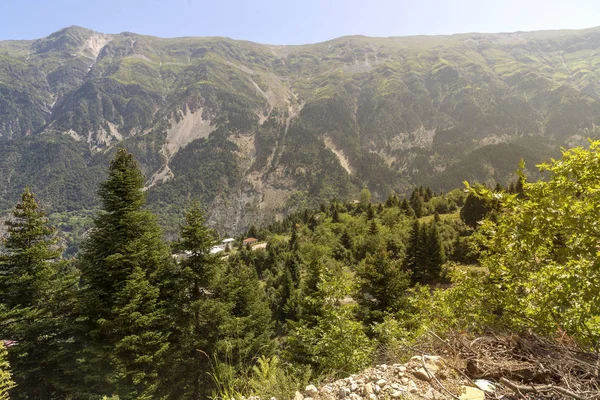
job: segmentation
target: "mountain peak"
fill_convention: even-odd
[[[50,51],[56,51],[60,52],[67,51],[71,51],[83,45],[89,37],[97,32],[78,26],[70,26],[53,33],[47,37],[35,41],[33,45],[37,53],[44,53]]]

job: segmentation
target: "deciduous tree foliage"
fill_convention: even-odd
[[[540,166],[541,171],[548,171],[549,179],[532,183],[524,183],[524,194],[502,195],[500,201],[503,211],[498,217],[496,223],[490,220],[485,222],[477,235],[482,265],[490,270],[490,281],[488,298],[493,300],[503,322],[521,329],[532,328],[542,333],[551,334],[561,330],[591,346],[598,346],[600,339],[600,261],[598,254],[600,232],[600,141],[592,141],[588,149],[578,148],[564,151],[562,158]],[[477,196],[489,201],[498,195],[484,188],[476,188]]]

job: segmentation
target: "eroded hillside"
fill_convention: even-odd
[[[71,211],[95,206],[94,193],[115,148],[121,144],[135,153],[145,173],[150,201],[167,226],[193,196],[209,205],[210,219],[225,231],[238,231],[252,222],[263,222],[292,208],[308,206],[332,197],[351,198],[365,185],[379,198],[393,191],[405,192],[414,182],[442,190],[457,187],[463,179],[506,182],[521,157],[530,166],[554,154],[559,145],[576,145],[597,134],[600,115],[600,29],[502,34],[470,34],[447,36],[382,38],[344,37],[323,43],[299,46],[273,46],[221,38],[164,39],[127,33],[103,34],[73,26],[36,41],[0,41],[0,209],[10,208],[24,185],[30,185],[53,211]]]

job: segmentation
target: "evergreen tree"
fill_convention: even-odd
[[[160,389],[175,398],[180,397],[197,399],[206,394],[210,383],[208,373],[210,369],[210,359],[216,352],[216,343],[222,335],[220,326],[229,318],[229,306],[221,301],[216,293],[224,272],[224,266],[218,257],[210,252],[217,236],[215,232],[205,225],[204,212],[199,202],[192,202],[186,211],[185,223],[180,229],[180,239],[175,246],[188,255],[180,264],[181,276],[179,283],[179,291],[182,295],[176,300],[177,308],[174,312],[177,329],[174,333],[174,343],[170,359],[172,381],[164,383],[167,387]]]
[[[399,207],[400,207],[400,210],[407,216],[411,218],[415,217],[415,212],[406,198],[404,198]]]
[[[297,252],[299,247],[297,234],[297,230],[295,227],[292,229],[292,233],[289,242],[289,250],[293,252]]]
[[[446,259],[441,238],[437,224],[433,223],[429,225],[428,234],[428,241],[427,245],[428,249],[427,266],[427,278],[430,283],[440,279],[443,265],[446,261]]]
[[[169,348],[168,340],[170,321],[167,307],[172,302],[170,287],[172,283],[173,268],[169,251],[161,239],[162,233],[150,211],[144,210],[145,196],[143,189],[144,178],[132,155],[123,149],[119,149],[109,168],[109,177],[101,186],[99,193],[104,210],[94,218],[94,226],[84,244],[79,263],[82,274],[83,287],[80,297],[80,317],[85,334],[85,349],[82,355],[84,383],[81,389],[89,391],[89,396],[114,393],[122,399],[137,399],[154,398],[159,379],[158,374]]]
[[[332,222],[334,223],[338,223],[340,222],[339,217],[339,213],[337,207],[334,207],[332,210]]]
[[[7,352],[2,342],[0,342],[0,400],[9,400],[9,392],[15,385],[13,381],[11,376],[9,363],[8,361]]]
[[[518,172],[518,179],[515,185],[514,192],[517,194],[518,198],[522,199],[525,198],[525,193],[524,186],[526,182],[526,178],[521,168]],[[524,163],[523,166],[524,168]]]
[[[399,205],[399,200],[396,194],[391,194],[387,199],[385,203],[385,207],[387,208],[396,207]]]
[[[375,218],[375,213],[373,209],[373,207],[371,203],[369,203],[366,207],[366,214],[367,220],[373,220],[374,216]]]
[[[19,398],[58,398],[67,396],[68,387],[73,378],[72,359],[67,352],[67,342],[73,336],[69,324],[78,277],[76,272],[67,262],[61,261],[54,228],[50,227],[44,212],[40,210],[32,193],[26,188],[11,217],[6,223],[8,236],[3,240],[4,251],[0,256],[0,322],[0,338],[15,340],[19,344],[9,348],[9,358],[13,371],[13,377],[17,385],[10,397]]]
[[[423,215],[423,208],[424,202],[422,194],[419,193],[423,191],[421,187],[420,190],[418,189],[413,190],[409,203],[414,212],[414,213],[417,218],[421,218]]]
[[[429,187],[428,187],[424,190],[423,195],[423,200],[426,202],[430,201],[432,199],[433,195],[432,189]]]
[[[256,227],[253,225],[251,225],[248,230],[247,233],[247,237],[253,238],[257,238],[258,234]]]
[[[432,223],[428,225],[420,225],[418,221],[414,221],[404,262],[404,266],[412,271],[411,282],[425,284],[434,282],[440,278],[442,267],[445,262],[445,256],[439,231],[436,224]]]
[[[366,259],[360,264],[357,270],[357,274],[359,286],[358,302],[361,307],[363,316],[363,320],[369,324],[375,321],[381,322],[385,312],[396,312],[400,310],[405,300],[405,290],[409,287],[410,283],[409,274],[401,268],[401,264],[399,260],[392,260],[383,252],[379,252],[374,255],[368,255]]]
[[[376,221],[375,220],[371,220],[371,222],[369,226],[369,234],[374,236],[375,234],[376,236],[379,232],[379,227]]]
[[[223,332],[223,336],[217,344],[217,349],[222,351],[227,347],[232,361],[238,371],[242,371],[255,357],[270,354],[273,348],[273,344],[271,340],[272,331],[271,314],[264,290],[254,269],[249,267],[243,263],[236,262],[228,264],[224,279],[219,288],[220,296],[228,307],[228,313],[227,318],[219,328]]]
[[[405,256],[404,263],[404,267],[409,270],[414,271],[418,267],[422,260],[421,259],[420,248],[419,248],[421,232],[421,226],[418,220],[414,220],[408,242],[407,249]]]
[[[345,249],[350,250],[352,249],[352,241],[347,231],[344,231],[340,237],[340,243]]]

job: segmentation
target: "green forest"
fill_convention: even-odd
[[[391,193],[383,203],[372,202],[370,190],[364,188],[356,201],[344,202],[333,199],[317,208],[300,210],[266,226],[252,227],[222,252],[211,251],[222,238],[206,223],[206,210],[200,200],[189,202],[176,240],[167,242],[154,213],[146,206],[145,178],[134,156],[123,147],[117,150],[97,194],[101,209],[93,214],[93,227],[85,232],[81,247],[67,249],[35,194],[26,188],[7,221],[0,254],[0,399],[238,399],[250,397],[287,399],[310,383],[347,376],[383,359],[401,360],[412,355],[401,351],[430,332],[442,338],[453,332],[531,332],[546,337],[567,336],[584,350],[597,352],[600,346],[600,224],[600,141],[590,141],[589,146],[564,150],[560,158],[538,166],[544,180],[527,181],[524,162],[515,166],[514,180],[506,187],[469,183],[448,192],[435,192],[427,186],[416,187],[407,198]],[[243,244],[246,238],[256,239],[260,245]]]

